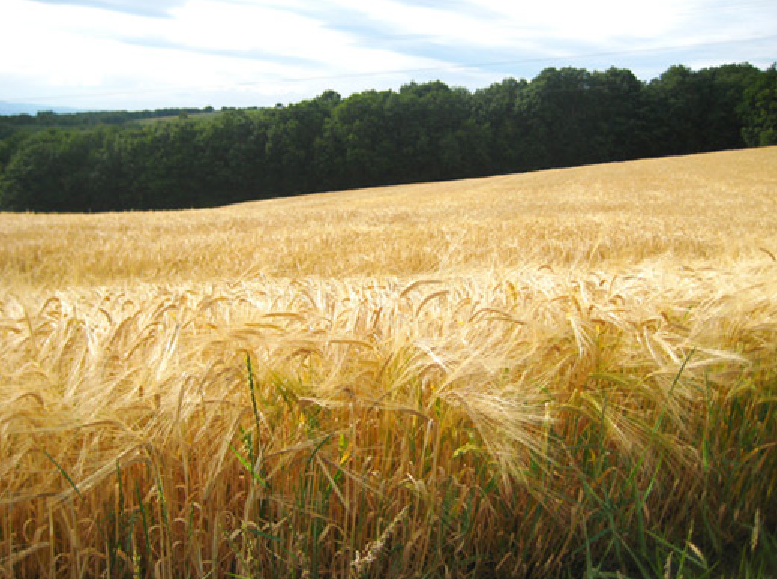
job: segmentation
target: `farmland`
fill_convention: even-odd
[[[599,571],[634,576],[768,576],[777,572],[770,555],[777,541],[777,147],[574,168],[479,179],[327,193],[201,210],[74,215],[0,214],[0,575],[8,577],[175,577],[596,576]]]

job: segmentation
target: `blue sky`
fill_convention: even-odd
[[[398,89],[403,83],[439,79],[451,85],[481,88],[509,76],[531,79],[546,66],[571,66],[600,70],[614,66],[628,68],[645,81],[655,77],[672,64],[684,64],[696,69],[731,62],[749,62],[764,69],[777,59],[777,1],[771,0],[656,0],[637,2],[626,0],[536,0],[532,2],[501,0],[316,0],[3,0],[0,17],[0,101],[29,102],[86,109],[137,109],[182,106],[262,106],[300,101],[332,88],[344,95],[368,89]]]

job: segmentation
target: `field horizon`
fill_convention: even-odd
[[[210,209],[82,215],[0,214],[0,577],[528,577],[675,577],[774,576],[777,525],[777,147],[608,164],[477,179],[317,194]]]
[[[692,261],[758,259],[777,250],[770,219],[774,206],[771,194],[777,184],[775,147],[613,163],[501,176],[322,193],[251,202],[211,209],[93,214],[0,214],[0,272],[6,285],[19,284],[37,287],[47,282],[57,285],[155,281],[163,273],[166,281],[203,281],[249,279],[253,274],[280,277],[318,276],[427,275],[477,268],[600,263],[623,260],[633,263],[674,253]],[[567,233],[583,242],[575,250],[561,244]],[[345,243],[361,250],[331,259]],[[145,250],[150,243],[156,246],[152,260],[143,251],[127,252],[136,246]],[[725,191],[728,180],[749,192],[742,198],[737,190]],[[370,248],[381,247],[381,256],[372,255]]]

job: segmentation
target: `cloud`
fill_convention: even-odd
[[[273,51],[254,48],[221,48],[198,46],[169,40],[162,37],[138,37],[126,36],[117,38],[121,42],[128,45],[146,48],[179,51],[189,54],[213,56],[229,59],[237,59],[279,64],[285,66],[301,67],[306,66],[317,66],[318,61],[308,58],[291,55],[286,55]]]
[[[396,55],[401,55],[412,61],[422,59],[434,71],[443,72],[464,67],[476,67],[544,54],[535,40],[513,35],[497,23],[488,21],[489,11],[484,11],[462,0],[446,4],[444,8],[438,8],[434,2],[385,1],[377,0],[368,4],[346,0],[332,0],[327,4],[320,4],[305,11],[309,17],[318,19],[324,28],[347,36],[354,50],[379,50]],[[412,69],[423,69],[421,62]]]
[[[95,8],[138,16],[152,17],[156,18],[163,17],[169,17],[169,11],[173,8],[182,5],[187,0],[33,0],[38,3],[62,6],[77,6]]]
[[[94,103],[106,103],[106,95],[118,95],[112,106],[133,107],[140,100],[173,107],[199,98],[212,104],[239,105],[260,97],[262,102],[311,97],[329,87],[346,94],[371,88],[396,88],[409,81],[443,80],[448,83],[477,89],[508,76],[531,78],[547,66],[572,66],[602,69],[613,65],[631,69],[642,79],[652,78],[672,64],[683,63],[695,67],[742,61],[768,67],[777,51],[777,4],[772,0],[685,0],[652,0],[648,2],[547,0],[531,3],[508,0],[301,0],[2,0],[4,21],[0,52],[8,56],[0,62],[0,99],[12,100],[24,97],[50,97],[52,103],[83,106],[91,93]],[[78,101],[53,101],[54,97],[66,94],[80,95]]]

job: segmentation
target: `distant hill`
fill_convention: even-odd
[[[63,107],[46,105],[0,101],[0,115],[8,115],[29,114],[33,115],[40,111],[52,111],[56,113],[69,113],[84,112],[86,110],[69,107]]]

